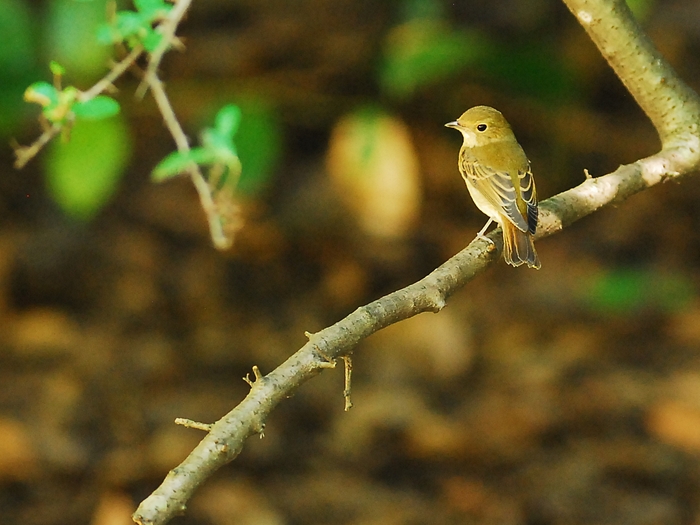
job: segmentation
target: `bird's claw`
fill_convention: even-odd
[[[478,239],[484,240],[490,244],[495,246],[495,242],[492,239],[481,233],[478,233],[476,237]]]

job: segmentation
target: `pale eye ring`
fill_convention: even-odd
[[[476,125],[476,129],[480,132],[484,132],[489,127],[485,124],[483,123]]]

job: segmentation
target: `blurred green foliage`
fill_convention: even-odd
[[[388,39],[379,75],[382,88],[391,96],[401,99],[408,98],[421,88],[453,77],[470,66],[474,66],[492,53],[492,43],[476,30],[466,30],[462,31],[452,30],[440,23],[429,20],[414,20],[392,30]]]
[[[99,123],[87,124],[84,120],[109,118],[120,112],[118,102],[102,94],[86,102],[79,101],[77,89],[71,86],[60,89],[61,79],[68,74],[83,86],[104,75],[112,43],[125,42],[132,47],[140,43],[148,50],[154,50],[161,42],[161,34],[153,30],[153,26],[170,12],[173,4],[159,0],[134,0],[135,10],[121,9],[111,22],[106,22],[106,0],[57,0],[49,5],[44,35],[54,77],[54,84],[44,81],[33,82],[25,91],[25,100],[40,104],[43,115],[49,122],[71,126],[69,142],[52,144],[45,162],[49,192],[67,214],[83,219],[91,218],[108,199],[117,186],[130,153],[130,148],[123,120],[119,118]],[[191,161],[209,167],[218,166],[212,184],[219,188],[228,183],[249,194],[257,193],[269,179],[280,155],[282,140],[282,127],[271,105],[261,100],[249,100],[242,104],[242,114],[246,123],[239,133],[238,126],[241,116],[241,108],[227,105],[216,117],[216,125],[204,131],[202,146],[186,154],[173,153],[157,166],[153,174],[155,180],[162,180],[181,172]],[[15,65],[18,71],[26,72],[34,38],[29,31],[31,18],[25,4],[19,1],[0,0],[0,28],[6,26],[14,30],[16,45],[3,49],[0,62]],[[120,7],[130,7],[131,3],[120,2]],[[76,125],[70,124],[73,116],[77,118]],[[242,171],[238,154],[245,164]],[[235,145],[232,137],[238,133]],[[19,94],[15,89],[12,99]]]
[[[492,42],[476,29],[455,30],[446,22],[443,4],[437,0],[404,0],[399,6],[399,22],[386,36],[382,60],[380,64],[379,81],[382,88],[389,96],[401,99],[408,98],[421,88],[448,80],[476,63],[488,53]]]
[[[474,27],[455,29],[446,22],[441,3],[436,0],[404,0],[401,11],[402,22],[390,30],[386,38],[379,74],[379,81],[382,88],[389,96],[399,99],[407,99],[423,88],[454,80],[464,83],[468,74],[474,82],[482,82],[515,94],[540,99],[549,103],[563,103],[569,101],[578,94],[575,69],[567,64],[557,51],[556,47],[546,42],[522,42],[495,38]]]
[[[78,119],[97,120],[114,116],[120,111],[120,107],[116,100],[103,95],[99,95],[92,99],[74,104],[73,111]]]
[[[79,2],[75,0],[52,0],[48,5],[47,22],[45,28],[45,37],[49,58],[60,63],[70,72],[72,81],[80,84],[93,82],[102,76],[107,70],[108,60],[111,55],[111,47],[99,44],[96,40],[96,31],[100,24],[104,23],[107,11],[107,0],[93,0],[89,2]]]
[[[397,23],[386,35],[378,72],[379,83],[384,93],[395,100],[406,101],[424,89],[452,82],[482,83],[521,96],[536,98],[551,103],[567,103],[579,93],[575,71],[558,52],[557,46],[545,41],[519,41],[490,34],[475,26],[455,27],[446,11],[449,3],[438,0],[403,0],[396,4]],[[104,74],[112,43],[125,42],[131,46],[142,44],[151,51],[160,43],[160,36],[152,26],[172,9],[172,4],[163,0],[119,1],[116,16],[106,22],[107,0],[54,0],[47,3],[41,39],[34,32],[32,5],[28,0],[0,0],[0,34],[6,37],[0,51],[0,133],[8,133],[17,123],[22,107],[17,103],[23,90],[39,77],[36,71],[39,49],[65,66],[73,82],[82,86]],[[244,125],[237,132],[232,155],[243,164],[236,190],[248,194],[256,194],[268,183],[280,158],[283,141],[283,130],[272,101],[248,100],[239,104]],[[70,110],[82,119],[110,117],[119,110],[117,103],[107,97],[99,97],[85,103],[75,102],[71,88],[57,90],[47,82],[36,82],[31,86],[38,101],[44,96],[44,115],[52,121],[60,121]],[[195,149],[187,159],[170,157],[171,167],[158,166],[156,177],[169,177],[182,161],[212,162],[211,154]],[[654,0],[626,0],[638,19],[647,19],[654,6]],[[72,202],[66,193],[70,187],[80,194],[76,183],[63,185],[61,204]],[[106,178],[113,189],[118,173]],[[72,132],[73,136],[82,134],[80,121]],[[85,182],[91,188],[95,181]]]
[[[112,22],[100,24],[97,31],[97,39],[104,44],[113,44],[125,42],[129,48],[133,48],[138,45],[143,45],[146,50],[153,52],[160,44],[163,38],[162,34],[154,30],[153,24],[165,18],[174,6],[161,0],[134,0],[135,10],[119,10]]]
[[[98,44],[96,40],[97,27],[106,20],[107,0],[78,1],[74,0],[55,0],[47,4],[43,30],[39,36],[30,31],[30,15],[27,3],[0,0],[0,34],[11,34],[11,45],[1,47],[0,63],[14,65],[21,74],[17,76],[26,82],[23,88],[25,101],[41,104],[43,117],[51,123],[69,126],[62,135],[70,141],[54,140],[44,161],[49,193],[68,215],[85,220],[90,219],[107,201],[118,185],[131,152],[126,125],[122,118],[111,118],[119,112],[119,104],[112,98],[102,95],[80,102],[78,88],[71,86],[60,88],[62,77],[69,75],[72,82],[86,87],[106,73],[111,47]],[[36,63],[34,44],[41,36],[44,51],[51,59],[50,67],[55,82],[35,81],[25,90],[26,85],[42,75],[27,65]],[[12,100],[11,107],[20,108],[21,92],[11,88]],[[0,86],[0,108],[6,92],[4,81]],[[5,78],[13,71],[12,67],[3,67],[2,73]],[[92,122],[96,119],[108,119],[98,122]],[[77,124],[71,124],[74,116]]]
[[[569,102],[578,94],[576,70],[566,64],[554,46],[543,41],[523,43],[495,43],[490,49],[490,53],[484,55],[477,67],[479,72],[483,72],[490,83],[508,92],[541,100],[551,104]]]
[[[119,115],[108,119],[84,121],[72,128],[69,142],[54,141],[50,146],[45,163],[48,189],[51,196],[68,215],[81,220],[90,220],[109,199],[117,187],[130,156],[131,148],[128,129],[122,117]]]
[[[20,117],[26,110],[20,101],[26,86],[36,78],[37,50],[34,33],[32,27],[32,15],[26,3],[19,0],[0,0],[0,35],[2,35],[2,43],[0,50],[0,135],[10,135],[18,126]]]
[[[605,314],[615,314],[636,313],[640,311],[650,311],[673,312],[687,306],[696,295],[696,290],[689,276],[679,273],[662,272],[651,269],[617,268],[599,274],[591,279],[583,290],[583,297],[585,302],[592,310]]]
[[[238,185],[238,192],[253,196],[267,186],[278,164],[282,152],[283,138],[283,129],[282,124],[272,104],[262,99],[247,99],[239,102],[242,114],[242,124],[236,138],[238,153],[242,166],[241,176]]]

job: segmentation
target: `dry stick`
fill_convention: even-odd
[[[495,248],[483,239],[475,239],[468,247],[418,282],[360,308],[336,324],[310,336],[308,343],[272,372],[255,382],[246,398],[234,409],[213,425],[209,433],[183,462],[169,473],[161,485],[142,502],[132,518],[141,525],[161,525],[185,510],[185,506],[195,489],[220,467],[234,459],[241,451],[246,437],[262,431],[267,416],[280,401],[288,397],[303,383],[330,365],[331,361],[348,354],[363,339],[382,328],[425,311],[437,312],[444,306],[447,298],[499,258],[502,247],[501,232],[499,228],[487,236],[496,242]],[[645,37],[622,0],[565,0],[655,125],[663,142],[663,149],[657,154],[619,168],[614,172],[598,178],[587,178],[581,185],[542,202],[537,238],[548,236],[606,205],[622,201],[632,195],[667,179],[673,180],[700,167],[700,139],[696,123],[700,118],[700,100],[679,78]]]
[[[353,368],[352,359],[352,354],[348,353],[347,355],[343,356],[344,364],[344,377],[345,387],[343,392],[343,396],[345,400],[344,410],[348,411],[354,406],[351,399],[352,391],[352,372]]]

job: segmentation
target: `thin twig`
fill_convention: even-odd
[[[182,153],[190,151],[189,142],[176,116],[165,91],[163,84],[157,74],[157,70],[165,52],[177,41],[175,33],[180,22],[191,4],[191,0],[178,0],[166,19],[161,22],[157,29],[162,33],[162,37],[157,47],[150,55],[148,65],[141,83],[137,89],[136,96],[141,97],[150,89],[167,127],[174,139],[178,150]],[[232,232],[240,227],[236,206],[232,205],[234,209],[223,211],[214,198],[211,186],[194,162],[186,169],[198,193],[201,205],[208,221],[211,238],[216,248],[223,250],[230,248],[233,242]]]
[[[210,187],[198,166],[193,163],[191,167],[187,170],[198,193],[200,202],[208,221],[212,240],[217,248],[225,249],[231,246],[232,240],[226,236],[221,219],[211,193]],[[152,94],[167,126],[180,152],[188,152],[190,148],[188,140],[176,116],[161,82],[157,75],[153,75],[148,84]]]
[[[158,26],[158,31],[162,32],[162,37],[156,49],[151,53],[148,65],[143,80],[136,91],[136,96],[141,99],[145,94],[149,86],[156,80],[157,74],[157,70],[165,53],[176,39],[175,33],[180,22],[191,4],[191,0],[178,0],[166,19]]]
[[[210,431],[213,425],[199,422],[184,418],[175,418],[175,424],[183,426],[187,428],[191,428],[201,430],[208,432]]]
[[[109,73],[88,90],[83,92],[78,92],[78,101],[85,102],[94,98],[112,86],[114,81],[122,75],[136,60],[143,50],[142,46],[137,46],[123,59],[118,63],[112,67]],[[59,123],[55,123],[48,128],[29,146],[18,146],[14,147],[16,158],[14,167],[18,169],[22,168],[43,149],[43,147],[62,131],[66,126],[72,124],[72,119],[67,122]]]
[[[143,47],[139,45],[134,47],[130,53],[119,62],[113,66],[107,75],[88,90],[80,93],[78,96],[78,100],[84,102],[93,98],[114,86],[113,83],[117,79],[136,61],[143,51]]]
[[[353,371],[352,356],[349,352],[348,355],[343,356],[344,364],[344,388],[343,395],[345,402],[344,410],[348,411],[354,406],[351,399],[352,389],[352,369]]]
[[[13,146],[16,158],[14,165],[15,168],[20,169],[24,167],[31,159],[39,153],[44,146],[60,133],[64,126],[63,124],[57,123],[44,130],[44,131],[30,146],[21,146],[17,144]]]

